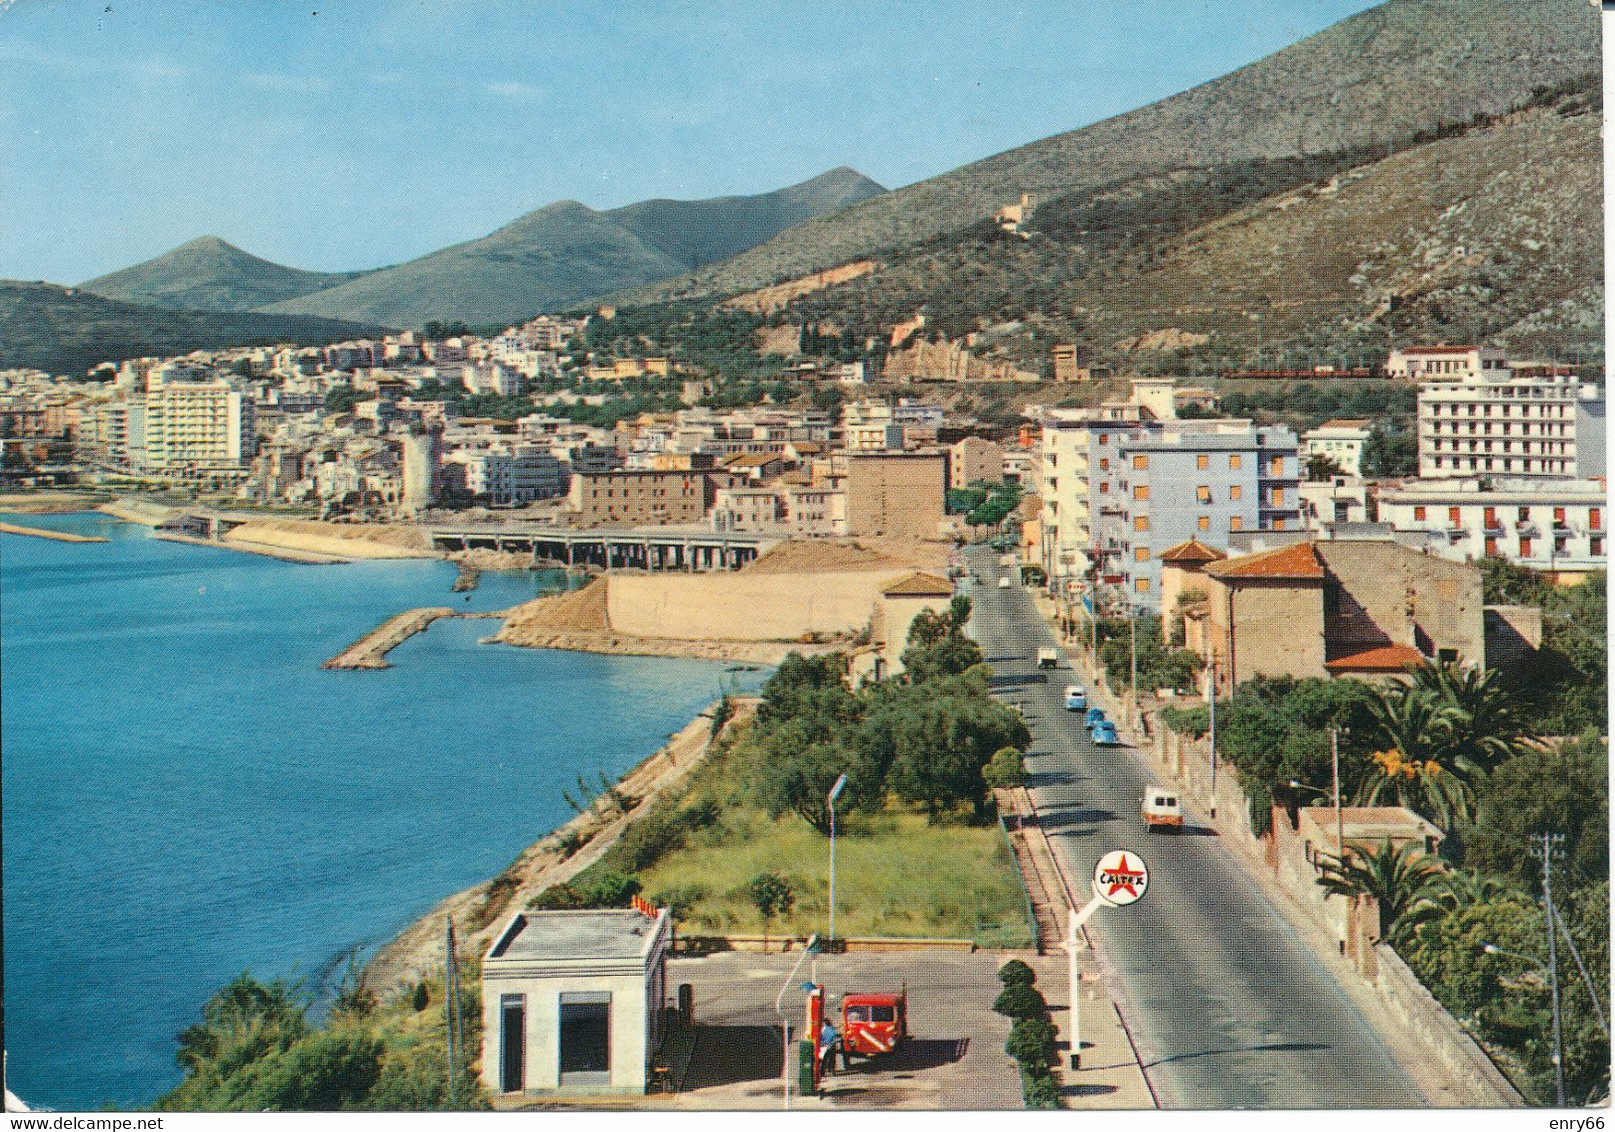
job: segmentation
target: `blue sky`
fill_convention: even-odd
[[[393,264],[486,232],[559,198],[606,209],[653,196],[691,198],[770,191],[845,163],[892,188],[1130,109],[1211,79],[1373,5],[1369,0],[1139,0],[1113,5],[1082,0],[1036,3],[729,0],[704,3],[394,0],[390,3],[160,0],[0,0],[0,277],[81,282],[211,232],[275,262],[324,271]]]

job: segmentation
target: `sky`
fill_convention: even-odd
[[[602,210],[656,196],[683,199],[766,192],[847,164],[891,189],[1146,104],[1229,72],[1374,4],[1369,0],[1136,0],[1123,4],[946,0],[689,0],[685,3],[467,0],[250,0],[0,0],[0,277],[76,283],[158,255],[192,238],[211,233],[269,260],[311,270],[346,270],[394,264],[491,231],[531,210],[568,197]]]

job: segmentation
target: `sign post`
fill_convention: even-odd
[[[1071,1021],[1071,1069],[1080,1069],[1081,1053],[1079,949],[1081,945],[1080,932],[1087,920],[1101,907],[1124,907],[1139,901],[1147,891],[1149,880],[1147,865],[1137,854],[1124,850],[1114,850],[1101,857],[1094,871],[1092,887],[1093,897],[1082,909],[1070,909],[1065,946],[1068,953],[1068,974]]]

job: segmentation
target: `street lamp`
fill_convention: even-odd
[[[810,955],[818,955],[819,936],[815,933],[810,935],[801,954],[782,985],[776,1000],[776,1013],[781,1022],[783,1039],[782,1058],[782,1092],[784,1109],[789,1110],[790,1082],[790,1024],[783,1011],[783,997],[794,979],[804,959]]]
[[[1552,1012],[1553,1063],[1555,1068],[1556,1105],[1563,1109],[1565,1102],[1562,1057],[1562,1034],[1560,1009],[1556,973],[1553,969],[1534,957],[1500,948],[1490,942],[1483,942],[1480,946],[1482,951],[1490,955],[1498,955],[1516,959],[1529,963],[1548,975],[1550,983]]]
[[[828,945],[833,951],[835,944],[834,920],[835,910],[835,872],[836,802],[846,786],[848,779],[846,773],[841,773],[827,795],[830,823]]]

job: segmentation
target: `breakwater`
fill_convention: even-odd
[[[339,654],[321,665],[321,669],[384,669],[392,667],[386,659],[387,653],[417,633],[422,632],[438,619],[457,616],[456,611],[445,607],[428,607],[408,610],[392,617]]]
[[[104,543],[110,540],[104,537],[79,535],[67,532],[28,527],[0,522],[0,532],[23,536],[47,539],[64,542],[87,543]]]

